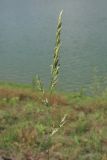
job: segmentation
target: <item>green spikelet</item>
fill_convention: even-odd
[[[42,92],[44,95],[44,87],[42,82],[41,81],[40,77],[37,75],[36,76],[36,84],[38,91]]]
[[[52,92],[56,85],[58,80],[59,68],[60,68],[59,59],[59,53],[61,44],[60,40],[61,42],[60,38],[62,26],[62,15],[63,11],[61,11],[58,19],[57,29],[56,36],[56,42],[54,50],[54,55],[53,64],[51,66],[51,76],[50,91]]]

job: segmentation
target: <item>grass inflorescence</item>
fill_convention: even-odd
[[[62,15],[63,11],[61,11],[58,19],[58,22],[56,36],[56,42],[54,52],[53,64],[51,66],[51,78],[50,89],[51,93],[55,87],[57,83],[59,71],[60,66],[59,59],[59,54],[61,43],[60,37],[61,33],[62,25]]]
[[[51,105],[50,104],[50,101],[49,103],[51,95],[57,84],[59,71],[60,66],[59,61],[59,53],[61,44],[60,35],[61,37],[62,21],[62,15],[63,11],[61,11],[59,15],[57,27],[56,37],[56,41],[54,51],[53,62],[51,66],[51,77],[50,84],[49,88],[50,96],[49,98],[46,97],[45,90],[43,83],[38,75],[35,77],[33,79],[32,84],[34,90],[35,88],[42,93],[41,101],[47,106]]]

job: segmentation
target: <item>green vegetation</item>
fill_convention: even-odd
[[[93,97],[84,95],[79,93],[60,95],[53,94],[51,98],[51,107],[47,107],[43,104],[41,102],[39,98],[40,97],[40,93],[34,91],[30,88],[16,87],[8,87],[1,85],[0,88],[0,155],[6,157],[15,157],[15,159],[23,159],[27,160],[30,156],[33,160],[42,158],[45,160],[49,159],[49,160],[53,159],[60,160],[58,159],[67,160],[103,160],[107,160],[107,136],[106,138],[107,130],[107,96],[107,92],[106,92],[99,96]]]
[[[107,108],[107,91],[101,92],[97,94],[99,90],[99,85],[93,85],[92,89],[94,92],[93,97],[91,93],[90,96],[86,95],[82,89],[80,92],[72,93],[60,94],[53,92],[57,82],[59,70],[59,57],[60,41],[61,23],[61,19],[62,11],[59,17],[57,29],[55,50],[54,51],[54,58],[51,70],[51,77],[50,90],[46,92],[42,83],[39,77],[36,78],[36,88],[35,85],[35,80],[33,80],[33,88],[28,85],[10,84],[0,84],[0,160],[4,159],[5,160],[107,160]],[[51,107],[47,107],[48,104]]]

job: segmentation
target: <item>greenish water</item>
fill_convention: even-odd
[[[33,74],[39,73],[41,77],[47,85],[49,81],[49,75],[50,65],[52,61],[54,44],[55,44],[55,36],[57,20],[60,10],[64,9],[63,18],[63,30],[61,38],[62,38],[62,45],[60,57],[61,69],[60,67],[59,89],[66,90],[70,90],[84,86],[90,85],[92,78],[94,68],[97,67],[98,73],[99,75],[106,76],[107,70],[107,9],[107,0],[53,0],[55,1],[49,0],[0,0],[0,81],[6,81],[26,83],[31,83]]]

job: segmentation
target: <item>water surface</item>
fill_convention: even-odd
[[[100,75],[106,75],[107,71],[107,66],[106,68],[107,60],[107,1],[105,0],[53,0],[55,1],[49,0],[0,0],[0,81],[5,81],[25,83],[31,83],[32,79],[32,76],[38,73],[46,84],[47,85],[49,81],[50,71],[50,65],[52,61],[54,44],[55,44],[55,36],[57,20],[59,13],[62,9],[64,10],[63,17],[63,29],[61,38],[62,40],[62,44],[60,56],[60,63],[61,65],[60,70],[59,85],[59,89],[64,90],[70,90],[84,86],[90,85],[92,78],[94,68],[97,67],[98,73]]]

